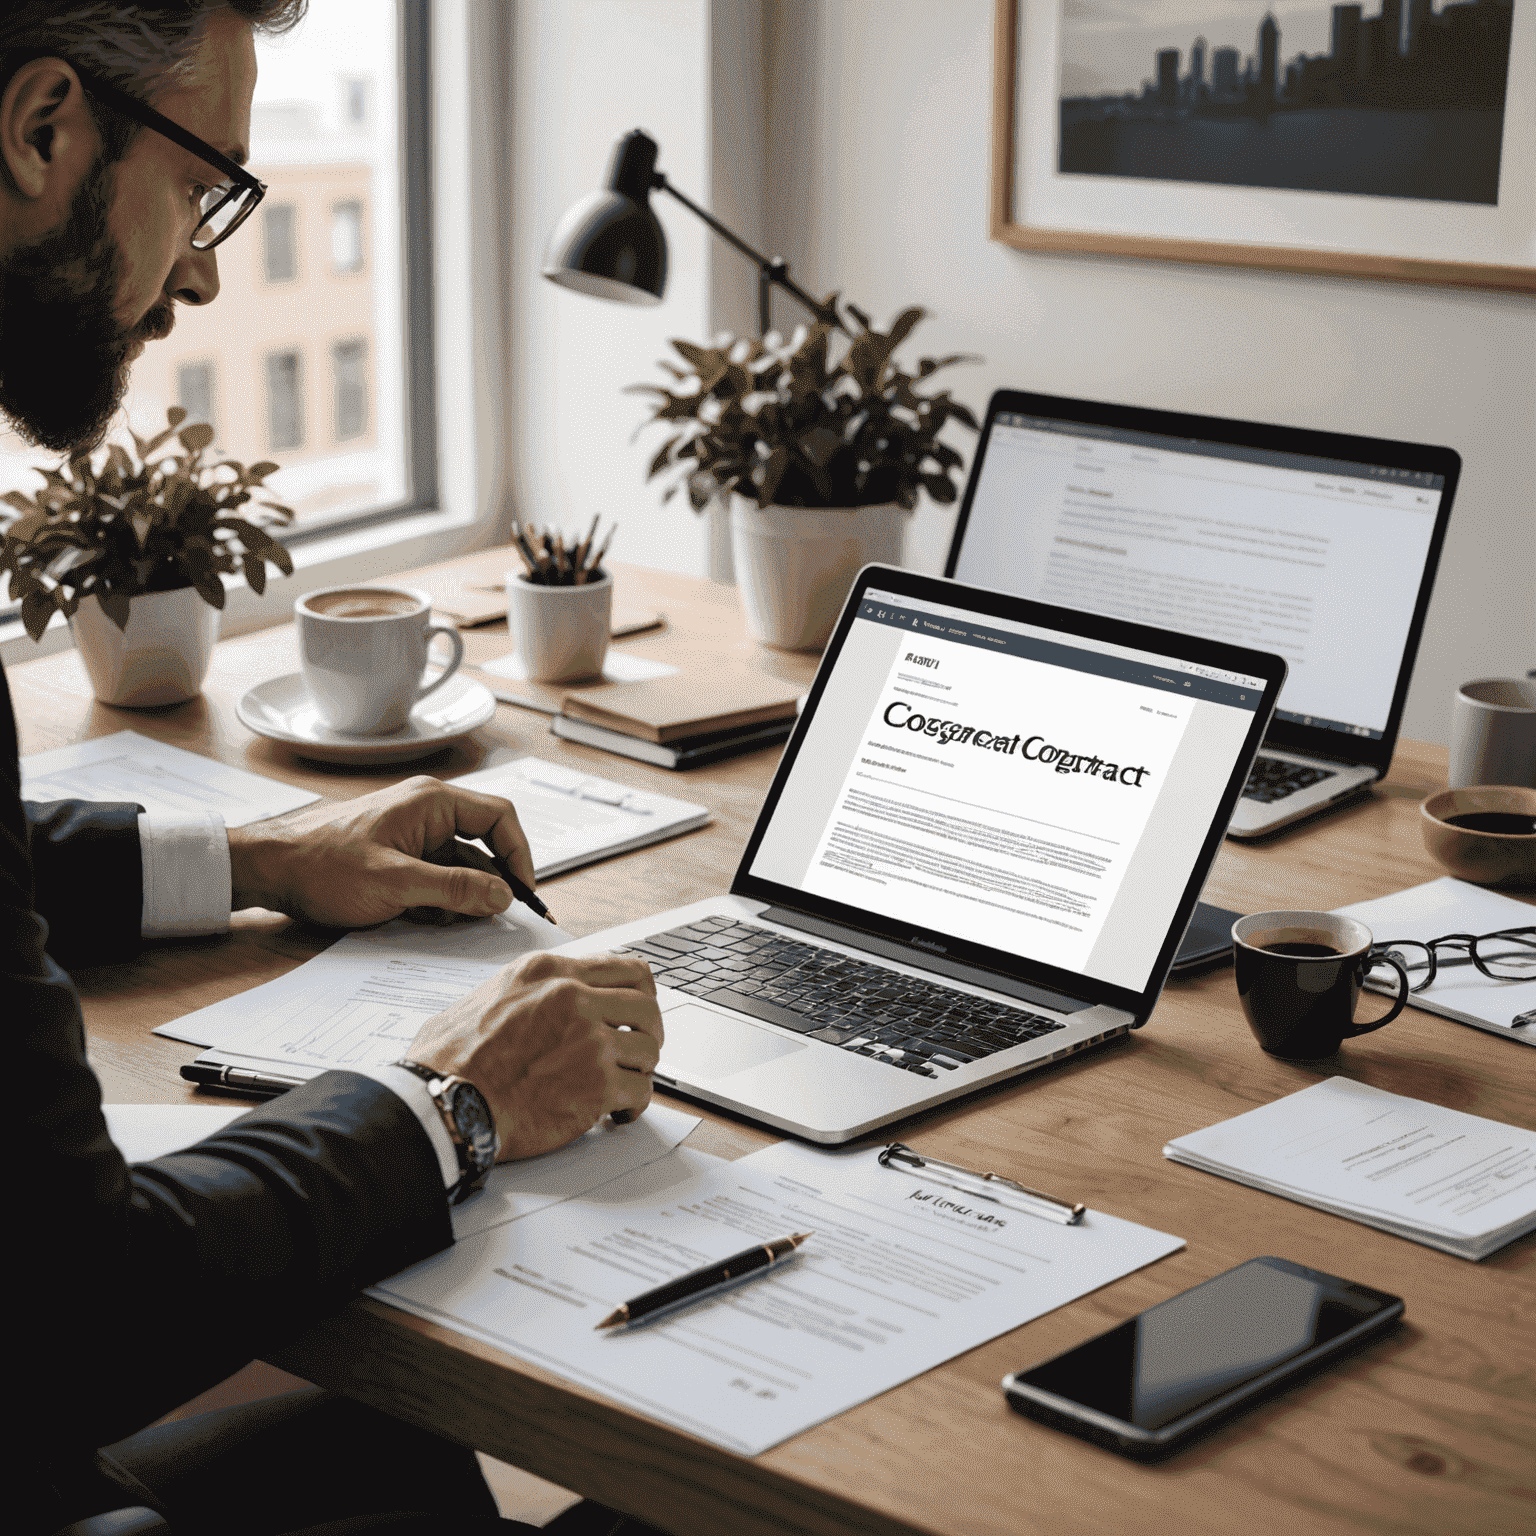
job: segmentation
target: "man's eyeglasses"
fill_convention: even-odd
[[[107,82],[76,69],[86,92],[130,119],[147,126],[193,154],[220,173],[225,179],[202,195],[200,221],[192,233],[191,244],[197,250],[209,250],[221,243],[250,216],[265,194],[266,186],[233,160],[138,99]]]
[[[1502,930],[1483,935],[1453,934],[1425,942],[1402,940],[1385,941],[1374,946],[1375,953],[1396,954],[1411,978],[1410,991],[1417,993],[1432,985],[1440,967],[1474,966],[1481,974],[1493,980],[1514,981],[1536,979],[1536,925]]]

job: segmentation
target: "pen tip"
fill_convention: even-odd
[[[594,1327],[594,1332],[619,1326],[628,1321],[628,1304],[621,1306]]]
[[[797,1249],[804,1241],[815,1235],[814,1230],[806,1232],[793,1234],[791,1240]]]

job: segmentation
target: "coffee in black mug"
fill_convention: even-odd
[[[1374,953],[1371,930],[1355,919],[1315,911],[1273,911],[1240,918],[1233,926],[1236,984],[1246,1018],[1262,1048],[1279,1057],[1307,1060],[1333,1055],[1343,1040],[1372,1032],[1396,1018],[1408,1000],[1410,981],[1404,966],[1394,955]],[[1357,1024],[1353,1015],[1367,974],[1378,967],[1391,967],[1398,976],[1398,996],[1389,1011],[1382,1017]]]

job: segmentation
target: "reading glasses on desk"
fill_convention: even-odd
[[[1518,981],[1536,978],[1536,924],[1502,930],[1482,935],[1456,933],[1425,941],[1393,940],[1376,943],[1375,952],[1398,958],[1412,978],[1410,992],[1422,992],[1435,982],[1439,968],[1472,965],[1488,979]]]
[[[924,1170],[922,1175],[929,1182],[936,1183],[976,1198],[983,1199],[1066,1225],[1078,1225],[1086,1211],[1085,1205],[1065,1202],[990,1171],[979,1172],[937,1159],[923,1156],[905,1144],[897,1142],[887,1146],[878,1155],[878,1164],[890,1170],[918,1176],[917,1170]],[[930,1170],[939,1170],[954,1177],[941,1177]]]

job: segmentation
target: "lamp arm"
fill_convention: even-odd
[[[804,290],[788,276],[788,264],[780,258],[770,258],[757,251],[711,214],[675,188],[662,172],[654,172],[652,187],[665,191],[696,215],[724,240],[758,266],[760,277],[760,319],[765,333],[767,329],[767,285],[776,284],[798,300],[823,323],[847,330],[835,308],[825,304]]]

